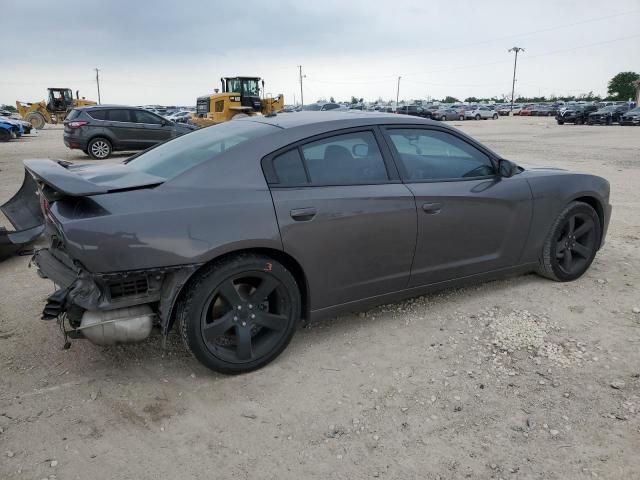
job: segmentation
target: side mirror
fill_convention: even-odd
[[[510,161],[505,159],[500,159],[498,167],[498,172],[501,177],[508,178],[514,176],[518,172],[518,168],[516,164]]]
[[[365,157],[368,155],[368,151],[369,149],[367,144],[357,144],[352,146],[352,152],[354,156],[359,157]]]

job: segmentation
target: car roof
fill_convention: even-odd
[[[147,110],[146,108],[134,106],[127,105],[109,104],[102,104],[98,105],[92,105],[77,107],[74,109],[79,110],[88,110],[106,108],[123,108],[143,110]]]
[[[439,125],[442,123],[417,117],[372,111],[368,112],[361,111],[353,112],[344,112],[330,110],[322,112],[307,111],[292,113],[284,113],[274,116],[250,117],[233,121],[244,121],[261,123],[284,129],[299,127],[315,124],[326,124],[327,130],[332,130],[338,128],[345,128],[369,125],[389,124],[393,123],[404,124],[416,124]]]

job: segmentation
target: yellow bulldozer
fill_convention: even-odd
[[[221,77],[222,91],[216,89],[214,94],[197,98],[196,111],[192,118],[193,123],[203,127],[225,122],[238,117],[254,116],[259,113],[266,115],[281,112],[284,108],[284,97],[281,93],[275,97],[267,97],[264,93],[264,81],[257,77],[239,77]]]
[[[30,122],[35,129],[42,129],[46,123],[54,124],[63,121],[69,111],[75,107],[90,105],[95,105],[96,101],[87,100],[83,97],[79,99],[79,92],[76,90],[76,99],[73,98],[72,90],[68,88],[48,88],[48,99],[37,102],[31,103],[16,101],[16,106],[19,113],[24,120]]]

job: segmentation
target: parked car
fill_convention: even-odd
[[[497,120],[499,116],[498,113],[485,106],[477,106],[477,107],[469,110],[465,110],[465,119],[472,119],[478,120],[482,119],[485,120],[491,118]]]
[[[620,125],[640,125],[640,106],[627,112],[622,115],[619,121]]]
[[[189,111],[181,111],[177,112],[167,116],[166,118],[171,121],[181,123],[190,123],[193,115],[193,113]]]
[[[76,108],[72,110],[64,121],[64,132],[63,137],[65,145],[71,149],[79,149],[91,157],[100,160],[108,158],[114,151],[143,150],[157,144],[195,130],[196,126],[171,121],[145,109],[135,107],[114,105],[99,105]]]
[[[445,121],[446,120],[458,120],[460,117],[460,115],[456,109],[450,108],[443,108],[436,110],[431,113],[431,118],[435,120]]]
[[[629,110],[628,104],[621,105],[613,105],[607,106],[589,114],[587,120],[587,124],[591,125],[596,124],[604,124],[609,125],[620,120],[621,116]]]
[[[420,106],[416,105],[409,105],[407,106],[401,106],[396,108],[396,113],[407,115],[420,117],[425,118],[431,118],[432,114],[431,111],[424,109]]]
[[[22,192],[25,213],[38,214],[46,227],[47,247],[37,250],[32,260],[42,277],[51,279],[58,288],[48,299],[42,315],[45,320],[59,319],[67,333],[102,344],[144,340],[155,322],[166,336],[173,326],[196,358],[209,368],[225,373],[241,373],[267,365],[285,349],[300,322],[387,303],[439,288],[532,270],[561,283],[579,278],[589,268],[606,235],[611,211],[608,182],[597,176],[551,168],[518,166],[448,125],[412,116],[306,112],[296,115],[243,119],[200,130],[167,142],[118,164],[78,164],[42,159],[25,161],[25,170],[40,184],[39,196],[30,188]]]
[[[21,136],[24,134],[29,134],[33,131],[33,127],[31,123],[18,118],[10,117],[0,117],[0,121],[12,124],[19,127],[17,137]]]
[[[524,107],[524,106],[519,104],[514,106],[512,110],[512,115],[517,116],[519,116],[521,111]]]
[[[331,102],[316,102],[318,103],[307,104],[303,106],[302,110],[309,111],[319,111],[340,110],[344,108],[340,104]]]
[[[510,114],[511,110],[511,104],[502,104],[504,105],[500,105],[496,106],[495,111],[501,116],[507,116]]]
[[[0,142],[7,142],[13,139],[20,137],[23,133],[22,127],[18,124],[5,117],[0,117]]]
[[[539,105],[530,109],[531,116],[554,116],[558,113],[557,108],[549,105]]]
[[[532,115],[532,111],[535,107],[535,105],[526,105],[520,109],[519,114],[521,116],[530,116]]]
[[[572,123],[580,125],[585,123],[589,114],[599,109],[594,105],[581,105],[575,104],[560,110],[556,115],[556,120],[559,126],[565,123]]]

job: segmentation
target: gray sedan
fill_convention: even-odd
[[[447,108],[443,109],[439,109],[432,112],[432,119],[437,120],[443,121],[450,120],[464,120],[464,115],[460,114],[458,110],[451,108]]]
[[[535,272],[556,281],[574,281],[588,269],[605,238],[610,216],[609,183],[601,177],[553,168],[523,167],[509,161],[463,133],[441,123],[409,116],[365,113],[304,112],[296,115],[248,118],[198,130],[158,146],[120,164],[83,165],[50,160],[25,160],[26,171],[38,184],[48,246],[37,251],[33,259],[41,276],[52,280],[59,289],[48,298],[42,318],[58,320],[69,338],[85,337],[98,344],[139,341],[148,336],[154,324],[166,335],[176,329],[190,351],[208,368],[229,374],[257,369],[273,360],[285,349],[300,322],[395,301],[445,287],[516,273]],[[38,212],[38,200],[29,188],[22,193],[30,203],[28,211]]]

